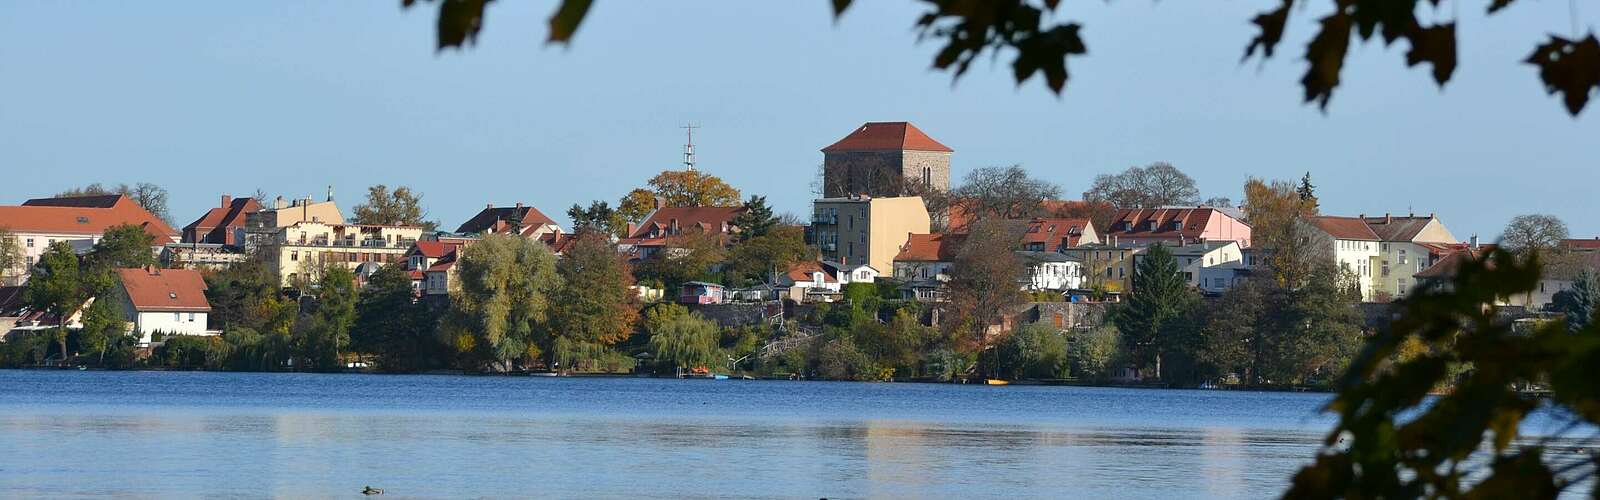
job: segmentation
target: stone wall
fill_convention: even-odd
[[[777,302],[767,302],[765,303],[735,303],[723,304],[687,305],[690,310],[716,322],[723,328],[731,328],[761,325],[766,318],[781,313],[782,305]]]
[[[877,197],[899,196],[907,192],[903,187],[905,182],[915,181],[921,182],[926,168],[928,185],[941,191],[948,191],[950,187],[950,167],[951,153],[923,151],[847,151],[825,153],[824,164],[824,197],[843,197],[855,193],[864,193]]]
[[[902,156],[901,174],[904,179],[921,179],[923,175],[923,169],[927,168],[929,177],[926,181],[931,187],[940,191],[949,191],[951,183],[951,159],[952,153],[946,152],[918,151],[903,151]]]

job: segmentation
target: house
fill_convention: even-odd
[[[930,217],[921,197],[876,198],[868,196],[841,197],[814,200],[811,233],[823,259],[848,264],[864,264],[879,269],[892,269],[895,257],[906,242],[908,234],[919,233],[924,234],[930,232]]]
[[[726,236],[736,233],[738,229],[733,223],[734,218],[745,211],[743,207],[662,207],[650,212],[639,225],[631,227],[628,237],[619,239],[618,250],[637,260],[648,258],[669,246],[669,240],[676,237],[693,234],[712,234]]]
[[[1324,246],[1331,246],[1334,250],[1333,254],[1337,265],[1353,274],[1359,285],[1362,301],[1371,301],[1375,296],[1373,284],[1373,264],[1380,255],[1380,239],[1365,222],[1362,217],[1316,216],[1304,219],[1310,226],[1320,231]]]
[[[432,293],[443,294],[448,292],[448,286],[452,278],[451,266],[441,267],[440,272],[449,273],[442,276],[439,285],[436,289],[430,290],[427,274],[433,267],[444,262],[454,262],[457,252],[462,248],[475,240],[463,238],[442,238],[438,240],[418,240],[402,256],[403,267],[408,273],[412,281],[413,290],[420,295]]]
[[[1198,287],[1202,293],[1209,295],[1219,295],[1251,278],[1253,272],[1255,272],[1255,267],[1246,261],[1236,261],[1201,267],[1197,273]]]
[[[277,197],[270,206],[245,214],[242,243],[249,250],[258,245],[272,243],[277,233],[285,227],[304,222],[315,222],[333,225],[344,224],[344,219],[342,213],[334,201],[331,186],[327,199],[321,202],[315,202],[309,197],[286,202],[283,197]],[[237,237],[234,244],[241,244]]]
[[[844,285],[857,282],[866,283],[874,283],[880,273],[877,269],[864,264],[850,265],[825,261],[804,261],[792,265],[787,272],[776,280],[776,287],[780,297],[800,302],[830,302],[839,296]]]
[[[965,240],[966,234],[909,234],[906,241],[894,258],[892,267],[894,279],[905,282],[920,281],[948,281],[951,268],[961,245]]]
[[[1570,290],[1579,275],[1586,270],[1592,273],[1600,272],[1600,252],[1581,252],[1573,255],[1573,259],[1548,264],[1535,289],[1527,294],[1505,298],[1495,305],[1524,307],[1530,310],[1546,310],[1552,305],[1556,294]],[[1458,246],[1456,250],[1444,256],[1426,269],[1415,274],[1414,278],[1423,286],[1433,285],[1448,288],[1450,281],[1454,279],[1460,267],[1468,262],[1484,258],[1495,245],[1470,245]]]
[[[828,198],[843,198],[852,195],[883,196],[901,196],[909,192],[948,191],[950,186],[950,163],[953,150],[935,140],[909,122],[871,122],[863,125],[842,139],[822,149],[823,155],[823,197]]]
[[[558,224],[534,207],[519,202],[511,207],[496,207],[491,203],[473,217],[459,226],[455,232],[462,235],[479,235],[511,233],[530,238],[539,238],[547,234],[563,232]]]
[[[722,285],[711,283],[694,281],[685,283],[680,287],[679,302],[687,304],[720,304],[724,302],[725,296],[725,289]]]
[[[163,267],[202,270],[222,270],[245,260],[249,257],[241,248],[226,244],[204,243],[170,243],[163,247],[158,258]]]
[[[1417,287],[1416,275],[1436,263],[1457,244],[1454,237],[1435,216],[1420,217],[1412,215],[1397,217],[1387,214],[1382,217],[1368,217],[1363,214],[1357,217],[1322,216],[1312,217],[1305,220],[1323,235],[1325,244],[1333,248],[1336,261],[1340,266],[1353,272],[1361,288],[1362,300],[1383,302],[1408,295]]]
[[[1063,291],[1082,288],[1086,278],[1082,262],[1078,259],[1058,252],[1048,251],[1016,251],[1015,253],[1026,267],[1026,275],[1023,279],[1023,289],[1029,291]]]
[[[1210,207],[1164,207],[1153,209],[1120,209],[1104,232],[1107,237],[1132,246],[1142,246],[1157,243],[1172,245],[1191,242],[1232,240],[1238,242],[1241,248],[1250,247],[1251,227],[1242,221],[1243,214],[1233,209]]]
[[[1,285],[18,285],[25,283],[34,265],[51,244],[67,241],[79,252],[85,252],[99,241],[105,231],[114,226],[129,224],[140,227],[156,241],[151,251],[154,256],[164,244],[177,242],[180,236],[178,232],[125,195],[104,195],[57,198],[30,199],[19,206],[0,206],[0,228],[10,233],[21,255],[13,269],[0,270]]]
[[[1099,243],[1100,239],[1091,221],[1086,218],[1035,218],[1029,221],[1022,237],[1021,249],[1026,251],[1047,252],[1060,252],[1068,248],[1089,244]]]
[[[1600,252],[1600,235],[1590,239],[1565,239],[1558,243],[1558,248],[1566,251],[1577,252]]]
[[[1205,241],[1180,245],[1166,246],[1176,261],[1180,273],[1190,286],[1200,287],[1201,271],[1204,267],[1243,262],[1242,250],[1236,241],[1225,240],[1223,241]],[[1148,253],[1148,246],[1135,254],[1134,263],[1135,269]]]
[[[1084,287],[1114,293],[1127,293],[1132,291],[1133,265],[1134,256],[1143,250],[1141,248],[1101,243],[1084,245],[1063,249],[1062,253],[1078,260],[1083,265],[1085,277]]]
[[[217,335],[216,331],[207,330],[208,315],[211,309],[205,295],[206,285],[199,271],[183,269],[162,269],[152,267],[133,269],[117,269],[123,291],[122,297],[124,317],[131,325],[133,332],[139,336],[141,344],[150,344],[154,333],[172,335]]]
[[[565,233],[557,231],[551,231],[543,234],[538,237],[539,241],[546,244],[555,255],[559,256],[564,255],[573,245],[577,239],[577,234]]]
[[[422,288],[422,294],[426,297],[447,297],[450,291],[459,287],[459,273],[456,265],[461,252],[457,251],[444,256],[423,271],[424,281]]]
[[[243,246],[243,232],[249,214],[259,211],[263,208],[255,198],[233,198],[228,195],[222,195],[220,206],[211,208],[202,216],[183,228],[181,239],[181,243],[226,245],[231,246]]]
[[[917,302],[932,303],[944,302],[948,300],[948,291],[944,281],[929,279],[918,279],[912,281],[908,281],[899,286],[897,290],[902,300],[912,300]]]
[[[424,228],[416,226],[338,224],[310,221],[306,221],[279,228],[267,238],[257,238],[256,242],[267,256],[268,267],[285,287],[316,278],[314,274],[321,266],[338,265],[354,270],[364,263],[386,264],[399,262],[420,238]]]

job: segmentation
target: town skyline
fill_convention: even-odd
[[[1486,33],[1463,42],[1461,75],[1442,91],[1396,64],[1400,49],[1357,51],[1347,80],[1326,114],[1299,104],[1293,82],[1304,64],[1289,57],[1239,66],[1235,62],[1248,32],[1234,25],[1243,15],[1200,15],[1193,26],[1177,26],[1197,9],[1181,5],[1080,7],[1094,30],[1096,53],[1073,61],[1074,80],[1058,100],[1033,81],[1015,88],[1004,67],[979,64],[957,85],[924,67],[933,45],[916,43],[900,27],[913,5],[863,3],[834,25],[826,8],[760,13],[750,26],[722,26],[702,12],[602,4],[570,50],[540,49],[546,5],[494,5],[488,14],[495,25],[471,50],[433,53],[430,13],[375,6],[205,7],[206,23],[185,36],[141,36],[116,46],[88,45],[90,30],[111,34],[185,19],[171,7],[7,5],[2,36],[50,44],[51,51],[0,50],[24,76],[0,84],[8,94],[36,96],[11,105],[0,122],[0,161],[22,173],[0,187],[0,203],[13,204],[86,184],[151,182],[169,189],[173,224],[181,226],[216,205],[218,194],[246,196],[258,188],[284,197],[322,196],[330,183],[343,209],[359,203],[369,184],[406,185],[423,194],[430,218],[452,228],[486,204],[530,203],[565,225],[569,205],[616,200],[661,170],[680,169],[684,122],[695,122],[699,169],[725,179],[744,194],[766,195],[778,211],[806,215],[822,148],[868,121],[909,121],[953,149],[952,184],[977,167],[1019,164],[1075,199],[1096,175],[1159,161],[1170,162],[1196,179],[1203,197],[1240,198],[1247,176],[1289,180],[1310,171],[1329,215],[1436,214],[1458,235],[1494,239],[1513,215],[1548,212],[1566,220],[1575,239],[1600,234],[1588,187],[1600,179],[1584,141],[1600,131],[1592,112],[1569,119],[1515,65],[1524,48],[1490,45],[1531,27],[1565,29],[1565,5],[1529,5],[1490,20],[1466,11],[1461,20]],[[1190,45],[1137,41],[1128,26],[1220,33]],[[864,77],[817,80],[785,63],[798,59]],[[1165,74],[1200,78],[1197,91],[1174,92],[1155,81]],[[623,40],[681,32],[686,26],[703,30],[651,48]],[[77,19],[52,36],[36,36],[45,24],[22,22],[40,16]],[[764,60],[750,48],[721,42],[740,37],[772,41]],[[648,73],[653,87],[639,93],[635,72]],[[206,168],[225,168],[221,177],[194,174]],[[1139,65],[1116,64],[1118,58],[1148,58]],[[1259,6],[1229,5],[1243,13]]]

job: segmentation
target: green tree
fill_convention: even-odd
[[[1074,376],[1091,380],[1099,380],[1109,378],[1116,374],[1117,362],[1120,356],[1121,336],[1120,331],[1113,325],[1105,325],[1077,334],[1068,347],[1067,356]]]
[[[924,325],[919,321],[917,313],[907,307],[897,310],[887,327],[882,330],[886,337],[883,343],[885,348],[879,360],[907,376],[918,376],[922,371],[919,365],[942,340],[937,329]]]
[[[442,332],[468,363],[489,365],[504,370],[527,366],[540,359],[542,353],[537,342],[542,329],[548,327],[551,295],[561,286],[561,277],[556,273],[555,257],[546,246],[535,241],[497,233],[461,250],[462,256],[458,262],[460,287],[451,293],[451,307],[444,320]]]
[[[1183,383],[1192,381],[1192,354],[1197,351],[1192,333],[1192,319],[1197,301],[1197,294],[1180,273],[1176,260],[1163,244],[1152,245],[1137,265],[1134,281],[1134,292],[1128,304],[1116,318],[1126,349],[1135,364],[1143,369],[1153,369],[1157,376],[1170,382]]]
[[[598,362],[612,353],[612,347],[630,337],[638,317],[636,295],[632,289],[633,279],[625,262],[609,239],[597,233],[579,233],[576,240],[556,266],[562,285],[553,293],[550,336],[544,347],[554,365],[566,369],[593,370]]]
[[[437,223],[425,220],[426,212],[422,206],[422,195],[414,192],[407,186],[398,186],[391,192],[386,185],[380,184],[369,187],[365,203],[355,206],[352,222],[358,224],[422,226],[427,232],[437,229]]]
[[[17,271],[23,261],[23,256],[15,236],[4,228],[0,226],[0,285],[10,285],[16,277],[26,273]]]
[[[113,349],[120,346],[122,338],[128,336],[129,329],[121,308],[125,295],[121,286],[112,286],[105,291],[96,295],[95,299],[84,312],[81,321],[83,325],[79,332],[79,346],[81,350],[96,354],[98,363],[106,365],[106,354]]]
[[[619,211],[612,208],[606,202],[597,200],[592,202],[586,209],[575,203],[567,212],[574,225],[574,231],[581,232],[586,229],[617,237],[626,237],[627,220]]]
[[[68,242],[58,241],[48,247],[33,271],[25,291],[25,300],[31,306],[57,318],[57,327],[53,337],[59,344],[63,360],[67,357],[67,333],[65,329],[65,321],[81,307],[87,298],[82,283],[78,257]]]
[[[653,328],[648,346],[655,352],[655,359],[665,365],[678,369],[711,368],[717,366],[719,353],[717,340],[718,330],[716,323],[703,317],[696,312],[686,315],[675,315]]]
[[[444,346],[438,342],[435,333],[436,318],[429,308],[416,300],[409,274],[398,265],[387,265],[367,279],[367,284],[360,292],[355,309],[356,319],[351,331],[351,345],[353,349],[377,355],[377,368],[385,371],[398,372],[414,371],[432,367]]]
[[[1563,314],[1569,329],[1575,332],[1586,329],[1600,318],[1597,314],[1597,301],[1600,301],[1600,275],[1596,275],[1592,270],[1584,269],[1577,274],[1573,280],[1572,288],[1558,293],[1554,296],[1552,304],[1554,310]]]
[[[1306,172],[1302,178],[1299,186],[1296,191],[1301,203],[1314,212],[1319,206],[1315,192],[1315,188],[1311,181],[1310,173]]]
[[[156,246],[154,238],[140,226],[129,224],[121,224],[107,229],[101,238],[83,259],[84,266],[81,275],[86,294],[95,295],[104,292],[115,286],[115,270],[121,268],[139,268],[156,264],[153,248]]]
[[[1522,423],[1535,412],[1554,417],[1562,427],[1546,431],[1552,436],[1591,436],[1587,430],[1600,423],[1600,379],[1594,378],[1593,367],[1600,362],[1600,326],[1592,324],[1575,336],[1558,322],[1548,322],[1523,330],[1494,305],[1537,289],[1541,272],[1539,257],[1524,258],[1496,249],[1484,258],[1466,261],[1450,283],[1425,288],[1409,295],[1392,327],[1370,337],[1338,382],[1338,394],[1324,409],[1339,416],[1313,461],[1296,474],[1285,498],[1391,498],[1427,496],[1470,498],[1554,498],[1594,477],[1597,463],[1586,457],[1571,458],[1571,452],[1551,438],[1527,439],[1521,432]],[[1395,355],[1403,346],[1420,342],[1424,348],[1397,362]],[[1548,395],[1518,389],[1538,383],[1548,388]],[[1442,382],[1455,388],[1443,394],[1432,394]]]
[[[752,195],[743,205],[744,210],[732,219],[732,224],[740,230],[735,236],[737,242],[743,242],[750,239],[767,235],[777,226],[778,220],[771,208],[767,205],[765,196]]]
[[[780,226],[771,229],[764,234],[746,239],[734,245],[729,260],[731,274],[765,283],[770,283],[793,264],[815,258],[815,252],[804,242],[804,230],[798,227]]]
[[[950,308],[950,320],[946,322],[955,334],[970,343],[973,352],[979,353],[977,371],[982,376],[990,376],[995,367],[993,356],[982,356],[992,348],[991,333],[1000,327],[1003,318],[1027,299],[1017,283],[1022,275],[1023,267],[1012,249],[1020,238],[1021,228],[1016,222],[997,218],[984,218],[972,225],[969,235],[956,254],[949,284]]]
[[[1238,374],[1245,384],[1254,385],[1259,383],[1260,368],[1267,364],[1267,356],[1271,354],[1272,328],[1265,319],[1273,291],[1266,280],[1248,280],[1232,287],[1213,303],[1205,317],[1205,326],[1201,329],[1202,345],[1200,357],[1202,362],[1221,374]]]
[[[1064,334],[1059,330],[1042,323],[1035,322],[1024,325],[1009,335],[999,348],[1003,368],[1010,370],[1012,379],[1035,378],[1062,378],[1067,375],[1069,364],[1068,345]]]
[[[315,311],[296,327],[297,343],[304,359],[315,369],[323,371],[335,371],[343,368],[341,357],[344,350],[351,344],[350,331],[356,320],[356,304],[359,296],[355,286],[355,273],[343,265],[332,265],[323,270],[315,291]]]
[[[640,262],[635,270],[636,276],[641,280],[660,281],[670,293],[686,282],[700,280],[715,280],[712,269],[725,261],[726,252],[721,234],[705,232],[694,227],[682,233],[667,238],[664,248]]]

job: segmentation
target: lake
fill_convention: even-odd
[[[384,497],[697,498],[1265,498],[1280,494],[1293,472],[1312,457],[1332,418],[1317,414],[1328,394],[1026,386],[590,378],[0,370],[0,497],[355,497],[366,484],[386,490]]]

